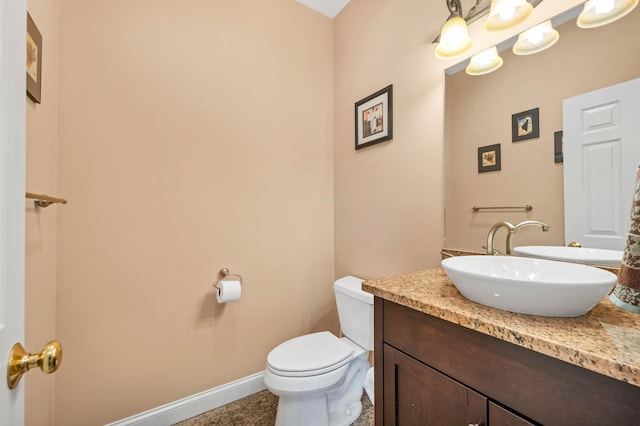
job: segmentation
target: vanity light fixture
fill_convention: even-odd
[[[533,6],[526,0],[492,0],[489,16],[485,23],[485,29],[490,30],[502,30],[513,26],[525,20],[533,11]]]
[[[527,55],[537,53],[550,47],[558,41],[559,37],[559,33],[552,26],[551,20],[546,21],[527,30],[521,33],[513,47],[513,53],[517,55]]]
[[[435,56],[440,59],[451,59],[460,56],[469,50],[472,45],[472,41],[469,35],[466,21],[462,17],[462,9],[460,0],[446,0],[447,6],[451,14],[442,28],[438,45],[435,51]]]
[[[503,65],[503,59],[498,54],[496,46],[490,48],[471,57],[470,62],[466,69],[467,74],[475,76],[491,73],[499,68]]]
[[[484,25],[493,29],[502,29],[515,24],[525,19],[535,7],[539,5],[543,0],[493,0],[490,6],[486,5],[485,0],[476,0],[475,5],[470,8],[465,17],[463,14],[461,0],[445,0],[450,14],[440,33],[432,42],[437,45],[435,52],[435,56],[440,59],[452,59],[463,55],[471,49],[473,43],[468,31],[467,25],[489,14],[497,14],[498,18],[491,16]],[[511,16],[511,20],[506,24],[498,19],[501,15],[507,17]],[[495,20],[497,24],[490,25]]]
[[[578,27],[583,28],[593,28],[607,24],[621,18],[631,12],[638,4],[639,0],[587,0],[582,11],[578,17],[577,22]]]

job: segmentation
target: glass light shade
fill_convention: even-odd
[[[477,54],[472,57],[469,64],[466,68],[466,72],[470,75],[483,75],[494,71],[501,67],[503,63],[503,59],[498,54],[497,49],[494,45],[493,47]]]
[[[525,31],[520,34],[517,41],[513,47],[513,52],[517,55],[527,55],[537,53],[550,47],[558,41],[559,37],[559,33],[554,29],[550,20],[548,20]]]
[[[638,4],[639,0],[587,0],[583,10],[577,20],[577,25],[582,28],[592,28],[604,25],[614,21],[626,15],[634,9]]]
[[[449,59],[457,57],[461,55],[470,49],[472,45],[472,41],[469,35],[467,25],[463,18],[457,16],[453,16],[445,23],[442,29],[440,37],[440,41],[435,51],[435,56],[440,59]]]
[[[488,30],[500,30],[511,27],[525,20],[533,11],[533,6],[525,0],[492,0],[489,16],[485,22],[485,28]]]

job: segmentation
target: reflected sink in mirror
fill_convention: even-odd
[[[593,248],[557,246],[522,246],[513,248],[513,254],[520,256],[551,260],[614,267],[620,267],[624,252],[620,250],[613,250]]]
[[[547,316],[568,317],[580,316],[587,313],[607,295],[617,282],[617,276],[610,272],[586,265],[514,256],[501,256],[482,255],[478,256],[461,256],[444,259],[441,263],[444,270],[462,295],[472,301],[492,307],[518,313]]]

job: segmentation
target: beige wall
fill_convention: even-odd
[[[435,36],[447,9],[443,1],[440,14],[435,2],[413,1],[354,0],[334,19],[335,129],[335,206],[336,274],[350,273],[370,278],[422,269],[435,265],[438,249],[442,245],[443,221],[441,174],[442,170],[442,68],[436,65],[428,39]],[[354,103],[389,84],[393,84],[393,140],[358,150],[354,150]]]
[[[514,245],[564,245],[564,222],[563,165],[554,163],[554,132],[562,129],[562,100],[580,94],[635,78],[640,77],[640,58],[628,52],[640,52],[640,38],[638,30],[640,11],[636,11],[613,24],[589,30],[579,29],[573,20],[559,26],[560,39],[553,47],[535,55],[515,56],[510,49],[503,52],[504,65],[497,71],[484,76],[472,77],[460,72],[446,78],[446,123],[448,155],[445,160],[448,186],[446,196],[446,247],[481,251],[486,242],[487,232],[495,222],[507,220],[515,223],[529,219],[538,219],[550,225],[550,231],[546,234],[535,228],[526,228],[518,232]],[[511,114],[539,107],[540,138],[511,143]],[[501,143],[502,171],[482,174],[477,173],[477,147]],[[533,204],[534,208],[531,212],[471,212],[472,205],[497,206]],[[501,251],[504,246],[500,237],[498,247]]]
[[[27,97],[27,140],[26,189],[30,192],[57,195],[57,127],[58,98],[57,81],[58,43],[57,0],[28,0],[28,10],[43,37],[43,58],[41,104],[36,104]],[[25,349],[30,352],[39,352],[46,342],[57,337],[55,324],[56,276],[56,223],[59,206],[51,206],[47,208],[36,208],[32,200],[27,200],[25,204],[26,214],[25,293]],[[36,426],[54,425],[54,403],[55,375],[48,376],[36,371],[25,376],[25,399],[26,403],[25,424]]]
[[[291,0],[214,2],[206,0],[170,1],[106,1],[64,0],[60,2],[60,90],[59,191],[71,200],[59,213],[57,332],[65,346],[65,363],[56,380],[56,423],[60,425],[97,425],[129,416],[264,370],[267,353],[280,342],[300,334],[326,329],[338,332],[333,293],[333,126],[332,21]],[[223,266],[244,277],[242,301],[218,306],[212,284]]]

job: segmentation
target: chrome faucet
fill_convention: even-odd
[[[508,222],[499,222],[492,226],[488,234],[487,241],[487,254],[492,255],[496,254],[496,250],[493,248],[494,244],[495,234],[500,228],[504,227],[507,229],[506,244],[506,254],[508,255],[512,254],[512,239],[516,232],[521,229],[528,226],[540,226],[543,232],[548,232],[550,228],[549,225],[539,221],[533,220],[527,220],[515,225]]]
[[[543,232],[548,232],[550,228],[549,225],[546,224],[542,222],[534,220],[527,220],[529,221],[524,221],[516,225],[515,226],[515,230],[516,232],[520,229],[527,226],[540,226]]]
[[[496,254],[496,251],[494,249],[494,244],[495,234],[500,228],[505,227],[507,230],[507,237],[506,254],[511,254],[511,240],[516,230],[515,226],[508,222],[499,222],[493,225],[488,234],[487,241],[487,254],[492,255]]]

